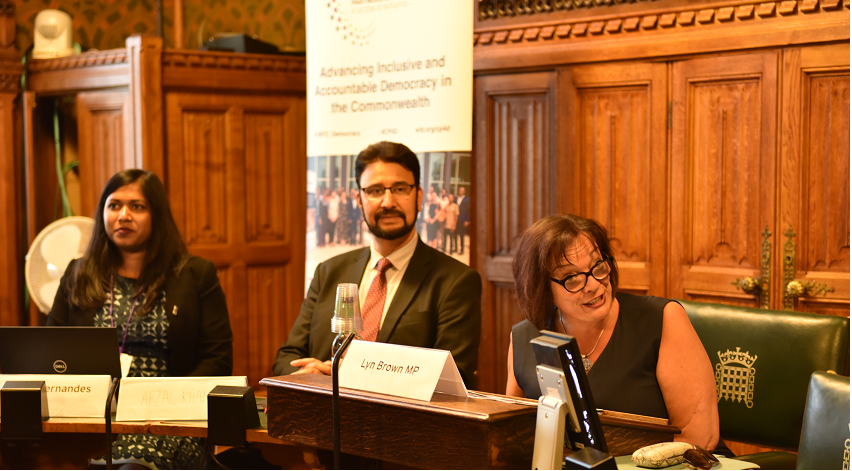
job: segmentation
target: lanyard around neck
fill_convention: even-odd
[[[124,349],[126,342],[127,335],[129,328],[130,323],[138,301],[138,295],[134,299],[130,312],[127,319],[124,331],[123,339],[120,348],[120,353],[124,353]],[[115,327],[114,319],[113,315],[114,295],[114,278],[111,274],[110,295],[110,307],[109,312],[111,324],[111,327]],[[142,289],[138,292],[144,291],[144,285]]]

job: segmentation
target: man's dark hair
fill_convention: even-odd
[[[367,167],[374,162],[379,161],[398,164],[411,171],[414,177],[414,185],[420,187],[420,164],[415,153],[403,144],[386,141],[382,141],[370,145],[360,152],[356,160],[355,166],[356,180],[360,189],[360,179],[362,174]]]
[[[110,287],[110,278],[123,263],[121,252],[108,236],[104,221],[104,207],[109,196],[123,186],[138,182],[148,205],[151,221],[151,234],[147,242],[143,269],[137,285],[145,288],[145,300],[139,311],[140,315],[149,312],[157,303],[167,275],[170,270],[178,271],[186,261],[187,248],[173,219],[165,187],[154,172],[138,169],[128,169],[117,173],[108,181],[99,200],[91,238],[83,256],[75,265],[73,272],[69,274],[69,300],[72,305],[85,309],[99,309],[106,301]]]

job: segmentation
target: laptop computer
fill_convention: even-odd
[[[0,327],[0,374],[38,374],[109,375],[120,378],[121,372],[117,331],[111,327],[25,327]]]

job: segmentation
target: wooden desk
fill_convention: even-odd
[[[426,402],[341,388],[341,442],[342,452],[416,468],[435,469],[465,468],[470,469],[504,468],[525,469],[531,465],[534,444],[537,401],[525,400],[527,405],[509,404],[488,400],[436,394],[432,401]],[[260,384],[266,386],[269,409],[269,436],[320,449],[332,449],[331,378],[314,375],[299,375],[263,379]],[[679,429],[668,424],[668,420],[601,410],[600,416],[610,453],[615,456],[630,454],[640,447],[656,443],[671,441]]]
[[[101,457],[106,451],[105,425],[103,419],[93,418],[52,418],[43,423],[44,436],[36,448],[24,443],[9,449],[4,442],[0,441],[0,469],[87,469],[90,459]],[[266,429],[266,414],[260,413],[261,427],[245,431],[247,441],[256,445],[268,461],[288,467],[307,468],[320,466],[316,456],[295,443],[270,437]],[[113,422],[111,428],[112,434],[129,433],[199,437],[207,437],[207,421],[180,422],[158,421],[147,422]]]
[[[436,394],[432,401],[426,402],[341,388],[341,452],[376,459],[403,466],[425,469],[481,469],[502,468],[527,469],[531,464],[535,430],[536,408],[492,401]],[[297,375],[262,379],[260,384],[267,387],[269,436],[317,448],[332,450],[331,378],[317,375]]]

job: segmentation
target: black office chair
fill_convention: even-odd
[[[810,381],[798,455],[784,452],[769,452],[738,456],[737,458],[757,464],[763,469],[772,469],[782,463],[786,464],[792,460],[795,464],[795,469],[850,469],[850,378],[820,371],[813,373]]]
[[[727,305],[681,301],[711,360],[716,376],[721,438],[795,452],[799,447],[809,381],[813,371],[832,371],[848,375],[849,341],[849,318],[788,311],[761,310]],[[772,464],[775,469],[793,469],[795,454],[778,454],[783,461]]]

